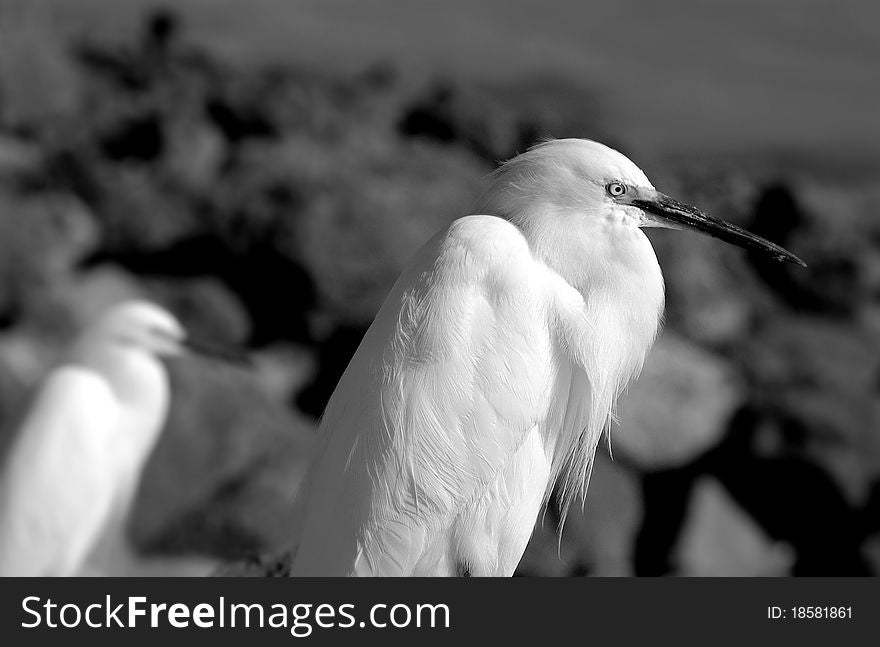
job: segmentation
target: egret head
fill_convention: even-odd
[[[696,230],[735,245],[763,253],[774,259],[805,265],[801,260],[786,250],[737,226],[706,214],[694,207],[684,204],[657,191],[642,171],[624,155],[600,143],[581,139],[563,139],[544,142],[505,163],[495,174],[479,205],[480,212],[504,216],[534,236],[550,231],[570,236],[581,230],[591,236],[630,232],[641,227],[659,227]]]
[[[86,334],[92,339],[143,351],[160,356],[174,356],[183,353],[183,342],[186,336],[184,328],[172,314],[155,304],[144,301],[129,301],[114,306],[100,316]]]
[[[178,356],[187,352],[193,352],[223,360],[239,363],[246,362],[246,357],[241,353],[212,344],[192,337],[171,313],[157,305],[144,301],[130,301],[116,305],[103,314],[86,334],[90,340],[106,342],[119,346],[138,350],[162,357]]]

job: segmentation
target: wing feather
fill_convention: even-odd
[[[554,354],[542,276],[519,230],[504,220],[486,216],[473,216],[456,221],[449,230],[430,241],[398,281],[374,321],[331,398],[321,423],[323,447],[311,473],[303,532],[293,568],[295,574],[349,575],[355,573],[407,575],[438,541],[449,540],[449,525],[462,508],[476,502],[507,465],[533,429],[553,410]]]

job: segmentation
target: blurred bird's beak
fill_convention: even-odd
[[[710,235],[731,244],[767,255],[777,261],[793,263],[805,267],[805,263],[795,255],[781,247],[765,239],[735,225],[708,215],[696,208],[678,201],[657,191],[652,191],[649,197],[643,190],[640,195],[629,201],[631,205],[640,208],[646,215],[648,220],[658,226],[694,230]]]
[[[193,353],[224,362],[248,367],[253,365],[252,360],[248,354],[241,350],[220,345],[214,342],[210,342],[197,338],[188,335],[181,343],[183,348]]]

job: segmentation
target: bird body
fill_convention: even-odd
[[[395,285],[338,385],[321,422],[325,445],[315,469],[313,492],[320,493],[320,503],[308,511],[294,567],[294,574],[473,575],[511,575],[524,551],[537,516],[553,482],[562,480],[565,505],[583,491],[596,443],[609,422],[615,396],[640,367],[657,330],[663,303],[663,283],[656,257],[646,237],[620,213],[612,223],[570,218],[565,210],[543,228],[529,218],[544,218],[544,204],[527,214],[487,202],[488,215],[462,217],[426,245]],[[617,367],[601,377],[591,369],[600,364]],[[615,268],[598,262],[607,258],[617,260]],[[559,262],[573,256],[579,263]]]
[[[113,506],[114,475],[107,471],[93,469],[94,464],[107,464],[118,412],[115,397],[107,382],[89,371],[72,366],[60,368],[47,379],[34,403],[33,413],[26,419],[8,456],[0,483],[0,572],[3,576],[75,574],[100,534]],[[87,411],[79,406],[79,402],[90,402],[92,411]],[[78,483],[76,488],[58,487],[65,482]],[[59,406],[65,413],[58,417]]]
[[[0,473],[0,575],[73,575],[80,571],[99,539],[107,544],[119,543],[145,462],[162,432],[169,403],[168,375],[157,356],[177,353],[185,333],[172,315],[149,303],[135,302],[114,307],[83,334],[64,361],[44,381],[20,427]]]
[[[572,501],[585,495],[597,442],[610,425],[617,396],[639,371],[658,330],[664,302],[663,280],[654,251],[640,226],[691,227],[792,260],[785,250],[660,194],[633,163],[617,151],[587,140],[548,141],[507,162],[495,173],[475,215],[461,218],[423,247],[395,284],[333,393],[320,423],[322,443],[306,487],[302,532],[291,568],[292,575],[512,575],[524,551],[538,514],[555,485],[564,515]]]

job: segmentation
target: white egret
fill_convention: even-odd
[[[137,301],[117,305],[98,318],[73,345],[66,360],[45,379],[16,435],[0,474],[0,576],[42,575],[57,576],[77,574],[99,539],[107,550],[116,550],[145,464],[163,429],[169,404],[168,375],[159,357],[180,355],[187,348],[211,354],[224,354],[188,337],[174,316],[154,304]]]
[[[308,480],[301,537],[291,567],[292,575],[511,575],[522,556],[543,502],[557,483],[563,513],[575,498],[584,498],[595,450],[603,430],[608,430],[616,397],[638,372],[657,332],[664,301],[663,279],[653,248],[639,227],[692,228],[734,244],[763,251],[780,260],[804,264],[787,250],[659,193],[640,169],[621,153],[593,141],[570,139],[545,142],[507,162],[494,174],[475,215],[460,218],[426,244],[396,282],[331,397],[320,424],[322,444]]]

